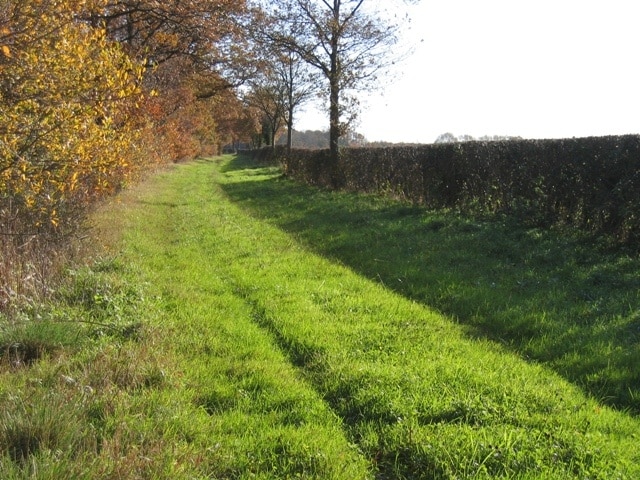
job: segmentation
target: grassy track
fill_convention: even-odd
[[[450,212],[431,212],[372,196],[329,193],[273,179],[267,181],[228,183],[223,187],[231,199],[256,216],[289,233],[313,251],[335,260],[409,298],[435,308],[463,324],[471,335],[494,339],[523,357],[544,363],[604,403],[640,415],[640,256],[597,245],[593,239],[576,237],[524,226],[509,219],[467,219]],[[244,159],[238,157],[227,168],[242,171]]]
[[[484,478],[640,478],[640,456],[636,448],[640,425],[637,418],[605,406],[547,367],[527,363],[503,344],[469,335],[466,329],[414,299],[390,280],[391,266],[375,272],[369,266],[393,262],[397,251],[375,249],[382,239],[372,235],[366,244],[356,233],[360,227],[377,219],[348,211],[359,202],[355,196],[326,194],[282,180],[276,168],[259,168],[229,157],[181,165],[122,197],[122,204],[102,212],[104,242],[115,245],[106,235],[115,228],[126,231],[116,260],[101,268],[112,284],[143,285],[144,297],[130,301],[135,308],[119,308],[120,336],[106,335],[74,353],[38,363],[29,370],[3,372],[3,384],[19,375],[23,386],[16,391],[0,390],[0,401],[46,392],[66,392],[77,414],[94,428],[80,439],[56,439],[60,445],[72,445],[76,453],[53,465],[55,454],[44,448],[22,449],[22,457],[9,449],[0,466],[2,478],[22,478],[37,471],[43,479],[73,473],[74,478],[255,478],[415,479]],[[88,364],[99,366],[100,360],[120,370],[121,375],[99,384]],[[404,220],[420,221],[415,209],[369,200],[377,209],[398,208]],[[115,287],[105,293],[92,288],[92,303],[128,289]],[[59,384],[60,368],[82,388],[51,386]],[[310,234],[306,221],[325,218],[318,228],[324,241]],[[0,422],[0,444],[9,437],[11,419]],[[126,334],[135,319],[144,325],[138,339]],[[357,264],[355,251],[347,254],[349,237],[358,240]],[[408,275],[394,278],[396,283],[408,282],[410,265],[402,264]],[[447,228],[430,223],[425,235]],[[35,374],[45,383],[29,382]]]
[[[189,416],[183,414],[178,422],[188,424],[188,450],[196,454],[198,467],[195,471],[204,478],[368,478],[370,467],[354,445],[348,442],[338,419],[278,347],[272,335],[255,322],[254,307],[236,292],[236,287],[221,266],[233,261],[232,257],[225,258],[223,252],[244,235],[232,208],[222,202],[212,181],[213,164],[206,162],[183,167],[154,183],[153,190],[141,196],[127,227],[128,260],[141,268],[153,294],[160,299],[162,329],[181,377],[176,401],[187,402]]]

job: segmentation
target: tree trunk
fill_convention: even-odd
[[[287,125],[287,154],[290,154],[292,149],[292,143],[293,121],[293,108],[290,107],[289,111],[289,115]]]
[[[339,156],[340,121],[339,100],[339,87],[336,82],[331,82],[330,91],[330,129],[329,134],[331,158],[334,162],[338,160]]]
[[[339,98],[340,96],[340,66],[338,57],[339,53],[339,42],[340,34],[339,30],[340,20],[340,0],[334,0],[333,17],[333,22],[331,36],[330,71],[329,79],[330,87],[330,129],[329,133],[330,149],[330,157],[332,162],[337,163],[339,156],[340,118]]]
[[[288,100],[287,137],[287,155],[291,155],[292,145],[292,134],[294,121],[293,117],[294,109],[294,94],[293,90],[294,88],[294,84],[293,61],[289,61],[288,68],[289,66],[288,77],[288,88],[287,90]]]

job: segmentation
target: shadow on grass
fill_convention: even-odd
[[[499,341],[528,360],[544,363],[604,403],[636,414],[640,413],[640,301],[640,259],[621,253],[604,252],[588,241],[530,228],[505,219],[474,220],[446,212],[430,212],[422,208],[371,196],[328,192],[294,183],[274,174],[274,168],[257,166],[247,157],[237,157],[222,168],[228,180],[222,187],[229,198],[256,216],[291,234],[312,250],[342,264],[406,297],[436,309],[467,327],[468,335]]]

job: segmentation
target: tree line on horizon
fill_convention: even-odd
[[[467,134],[457,136],[451,133],[445,133],[440,135],[432,142],[394,142],[381,140],[371,141],[367,139],[364,135],[354,130],[349,130],[340,140],[340,147],[357,148],[357,147],[380,148],[399,146],[419,146],[428,143],[453,143],[477,141],[485,142],[488,141],[516,141],[524,139],[519,136],[491,135],[484,135],[477,138]],[[328,130],[308,130],[300,131],[293,129],[292,134],[292,147],[300,149],[328,149],[330,145],[330,138]],[[275,141],[275,145],[282,146],[287,146],[289,140],[287,131],[279,135]],[[267,143],[264,136],[259,144],[245,144],[244,147],[253,148],[258,148]]]

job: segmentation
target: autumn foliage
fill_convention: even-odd
[[[244,2],[233,0],[169,1],[143,0],[0,0],[0,312],[24,291],[28,296],[36,284],[46,284],[47,269],[71,237],[81,231],[86,214],[96,200],[120,189],[152,164],[174,161],[217,152],[223,144],[249,135],[245,113],[233,90],[254,67],[242,42],[241,27]]]
[[[141,97],[142,66],[131,60],[118,44],[108,39],[104,29],[93,27],[79,19],[78,13],[89,7],[88,1],[4,0],[0,8],[0,256],[0,275],[4,279],[0,288],[0,306],[19,290],[22,280],[35,278],[34,271],[43,273],[44,265],[57,251],[54,247],[77,229],[87,209],[96,198],[117,189],[133,175],[137,159],[135,148],[138,129],[133,126],[132,115]],[[40,265],[27,252],[37,252]]]
[[[132,147],[137,133],[130,123],[131,112],[140,97],[141,66],[132,62],[119,45],[107,39],[104,29],[94,28],[76,20],[74,13],[84,2],[50,2],[38,0],[12,0],[5,3],[0,29],[2,57],[0,65],[0,214],[3,220],[3,234],[41,233],[67,229],[71,219],[85,203],[106,192],[112,191],[126,181],[134,166]]]
[[[252,60],[251,49],[243,26],[248,14],[244,0],[168,0],[161,2],[154,0],[109,0],[100,8],[94,8],[89,17],[93,23],[104,25],[110,38],[119,41],[131,56],[145,62],[144,88],[155,95],[142,105],[140,112],[147,120],[152,129],[154,151],[165,161],[175,161],[218,152],[223,145],[241,137],[250,136],[242,122],[244,115],[233,88],[242,83],[256,71],[256,62]]]

